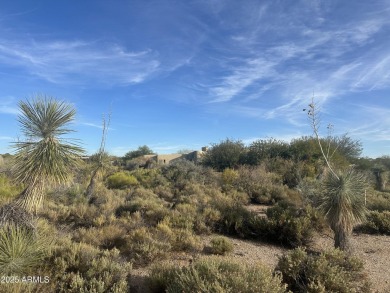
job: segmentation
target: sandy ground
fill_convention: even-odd
[[[378,293],[390,293],[390,236],[364,235],[366,234],[354,234],[351,240],[354,250],[354,254],[363,260],[366,272],[372,283],[373,292]],[[268,266],[272,269],[275,267],[278,261],[278,257],[287,251],[287,249],[269,244],[245,240],[230,238],[234,245],[234,250],[230,256],[245,263],[251,263],[260,262]],[[131,281],[133,292],[149,292],[146,282],[148,273],[148,268],[139,268],[132,271]],[[324,250],[333,246],[333,239],[328,235],[319,235],[314,240],[312,248],[316,250]],[[183,253],[181,254],[175,254],[170,257],[169,261],[179,266],[188,265],[192,259],[200,256],[203,254],[192,255]],[[207,246],[213,235],[203,237],[203,243]]]

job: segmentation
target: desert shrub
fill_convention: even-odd
[[[137,188],[127,199],[127,201],[116,209],[115,214],[118,217],[122,217],[136,212],[140,212],[145,221],[150,225],[156,225],[160,221],[167,215],[169,211],[167,207],[167,203],[151,191],[143,188]]]
[[[243,205],[248,203],[248,196],[242,192],[230,191],[228,193],[224,194],[217,190],[212,189],[209,190],[210,198],[208,205],[212,208],[216,217],[214,222],[212,221],[208,224],[217,232],[223,233],[224,234],[235,235],[246,238],[252,234],[249,225],[252,215]],[[218,210],[218,214],[214,212]]]
[[[168,217],[169,217],[172,227],[177,228],[193,230],[195,220],[197,216],[197,206],[186,203],[178,203],[171,212]]]
[[[9,276],[16,275],[27,275],[30,273],[41,264],[44,258],[49,252],[51,242],[48,238],[33,231],[32,230],[12,225],[5,225],[0,230],[0,274]]]
[[[66,205],[59,202],[51,201],[51,200],[46,203],[47,208],[39,213],[40,215],[52,222],[57,226],[67,226],[70,228],[76,229],[80,227],[86,227],[86,228],[95,226],[98,227],[112,223],[115,219],[115,217],[113,209],[122,202],[122,199],[117,198],[119,202],[114,203],[115,199],[113,202],[109,201],[104,204],[102,203],[97,205],[93,204],[88,204],[87,200],[78,203],[74,203],[70,205]]]
[[[179,160],[167,165],[163,166],[161,170],[165,178],[169,181],[173,188],[180,192],[189,184],[193,183],[204,184],[208,180],[207,175],[209,172],[209,170],[199,165],[195,165],[193,162],[186,160]]]
[[[188,252],[200,251],[204,248],[203,247],[200,237],[194,234],[191,230],[185,229],[174,229],[173,232],[174,230],[175,237],[172,244],[172,249],[175,251],[190,251]]]
[[[236,181],[236,187],[238,190],[246,192],[253,202],[263,204],[271,204],[286,198],[286,188],[282,184],[281,179],[279,175],[275,173],[267,172],[264,167],[260,166],[254,167],[249,167],[243,166],[238,169],[239,178]]]
[[[81,228],[77,229],[74,233],[73,240],[78,242],[82,242],[96,246],[105,249],[119,248],[124,245],[125,239],[124,241],[124,236],[126,232],[125,229],[117,225],[108,225],[101,227]]]
[[[286,292],[285,286],[281,282],[281,277],[277,275],[272,275],[271,271],[259,264],[251,265],[242,264],[230,259],[222,259],[213,257],[198,260],[190,266],[179,268],[174,266],[164,265],[155,266],[152,270],[150,276],[150,286],[154,292],[181,292],[185,293],[200,292],[231,292],[250,293],[254,292],[263,293],[279,293]]]
[[[304,202],[312,205],[318,207],[322,189],[321,186],[321,182],[322,181],[307,177],[300,181],[297,187],[301,195]]]
[[[224,255],[233,251],[233,245],[231,241],[227,238],[222,236],[218,236],[213,238],[212,238],[210,242],[210,252],[213,254]]]
[[[318,255],[308,254],[303,248],[298,248],[280,257],[276,270],[281,272],[283,277],[283,281],[288,284],[288,288],[294,292],[310,292],[315,293],[338,292],[370,292],[370,286],[363,271],[363,262],[356,258],[347,256],[344,252],[337,249],[329,250]]]
[[[174,195],[170,187],[161,185],[154,187],[153,192],[159,197],[167,201],[172,201]]]
[[[215,208],[206,206],[204,207],[203,207],[198,211],[197,216],[195,219],[194,225],[194,229],[195,233],[200,234],[210,234],[211,232],[216,230],[217,223],[220,221],[221,217],[221,212]]]
[[[222,184],[223,189],[228,190],[233,188],[237,181],[239,177],[239,175],[238,171],[228,168],[227,168],[222,172],[221,176]]]
[[[134,262],[138,265],[142,265],[147,264],[158,259],[166,258],[168,252],[171,250],[171,244],[164,239],[159,239],[154,234],[152,229],[147,229],[146,227],[142,227],[131,231],[125,239],[126,241],[125,245],[122,247],[121,252],[128,257]]]
[[[282,181],[282,183],[290,188],[295,188],[303,178],[309,177],[311,178],[315,177],[316,173],[316,168],[313,164],[309,164],[303,161],[296,161],[288,159],[284,159],[277,157],[279,158],[270,158],[264,161],[264,165],[267,171],[274,173],[279,175]]]
[[[131,269],[131,264],[123,261],[117,249],[107,250],[100,250],[94,247],[84,243],[75,243],[66,238],[59,240],[51,256],[47,261],[53,275],[49,281],[57,287],[52,292],[94,292],[98,293],[111,292],[128,292],[128,286],[127,279]]]
[[[164,186],[168,185],[168,181],[166,179],[161,173],[161,169],[157,168],[151,169],[143,169],[141,168],[130,172],[130,174],[134,176],[143,188],[154,188],[158,186]]]
[[[16,185],[12,183],[10,179],[5,175],[4,174],[0,174],[0,204],[2,204],[6,203],[11,199],[20,193],[23,189],[23,185],[19,184]]]
[[[220,202],[217,207],[221,214],[219,221],[216,224],[216,230],[219,232],[230,235],[236,235],[243,238],[247,238],[253,235],[251,228],[249,224],[253,215],[246,209],[241,205],[234,202]]]
[[[107,179],[107,184],[108,188],[117,189],[129,188],[129,187],[138,185],[138,180],[132,175],[127,172],[118,172],[114,174],[109,176]]]
[[[314,231],[324,229],[325,223],[318,211],[309,206],[302,208],[298,208],[286,202],[280,202],[275,206],[267,209],[267,217],[252,217],[250,224],[257,238],[285,245],[291,247],[296,247],[304,245],[308,245],[311,241]]]
[[[378,192],[373,190],[369,190],[368,192],[367,201],[367,207],[369,210],[382,212],[380,211],[390,211],[390,193],[382,192]]]
[[[63,223],[72,226],[75,228],[80,227],[90,227],[95,225],[96,224],[95,219],[101,215],[101,211],[96,206],[87,204],[88,203],[83,203],[85,204],[72,205],[69,209],[69,213],[66,213],[64,216],[68,215],[60,221]]]
[[[356,228],[356,231],[372,234],[381,234],[390,235],[390,212],[388,211],[379,212],[377,211],[372,211],[367,214],[365,222]]]
[[[277,202],[282,200],[287,199],[287,188],[283,186],[279,185],[264,185],[260,187],[253,193],[251,198],[253,203],[260,204],[273,204]]]

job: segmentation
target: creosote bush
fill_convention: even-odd
[[[242,264],[237,262],[232,259],[223,259],[215,257],[209,257],[198,260],[190,266],[181,268],[171,265],[158,265],[153,268],[150,277],[150,286],[154,292],[166,292],[170,293],[177,292],[187,293],[200,292],[231,292],[250,293],[254,292],[261,293],[281,293],[286,292],[286,286],[282,284],[280,275],[273,275],[271,271],[260,264],[248,265]]]

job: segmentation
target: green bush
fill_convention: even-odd
[[[367,206],[369,210],[382,212],[380,211],[390,211],[390,193],[373,191],[374,190],[370,190],[369,193],[373,195],[367,197]]]
[[[388,211],[380,212],[376,211],[372,211],[366,216],[366,220],[363,224],[356,228],[356,231],[372,234],[381,234],[390,235],[390,212]]]
[[[310,206],[306,206],[305,208],[298,208],[286,202],[280,202],[275,206],[267,210],[267,218],[259,217],[253,217],[250,224],[257,238],[264,240],[279,243],[291,247],[296,247],[309,244],[311,242],[314,230],[322,230],[325,226],[324,220],[317,211]]]
[[[236,235],[243,238],[249,238],[252,234],[250,223],[253,217],[251,213],[241,205],[236,202],[220,202],[217,207],[221,214],[220,218],[216,224],[216,228],[217,232],[218,232],[230,235]]]
[[[166,292],[170,293],[177,292],[185,293],[200,292],[231,292],[250,293],[254,292],[261,293],[281,293],[286,292],[285,285],[282,284],[280,275],[272,275],[271,271],[259,264],[249,265],[242,264],[230,259],[222,259],[213,257],[198,260],[189,267],[178,268],[177,266],[160,265],[154,267],[150,275],[150,286],[154,292]]]
[[[252,201],[252,202],[262,204],[271,204],[287,198],[287,187],[283,187],[282,181],[279,175],[275,173],[267,172],[264,167],[260,166],[254,167],[249,167],[243,166],[238,169],[239,176],[235,182],[235,187],[240,191],[246,192]]]
[[[130,258],[134,262],[138,265],[144,265],[156,260],[164,258],[168,255],[167,254],[171,249],[171,244],[164,239],[159,239],[154,235],[153,230],[144,227],[132,230],[126,238],[126,243],[121,250],[122,253]]]
[[[349,257],[343,252],[337,249],[330,250],[317,255],[311,255],[301,248],[298,248],[280,257],[276,270],[281,272],[283,277],[283,281],[288,284],[288,288],[294,292],[324,293],[329,292],[370,292],[370,285],[363,270],[363,262],[354,257]]]
[[[55,289],[51,292],[67,292],[74,293],[83,292],[81,293],[94,292],[99,293],[112,292],[119,293],[124,292],[128,292],[128,286],[127,279],[130,273],[131,268],[131,264],[122,260],[117,249],[107,250],[100,250],[84,243],[75,243],[66,238],[60,240],[54,250],[52,255],[47,261],[51,274],[50,283],[55,285]]]
[[[217,144],[213,144],[207,151],[204,155],[202,159],[202,163],[206,166],[211,167],[219,171],[222,171],[227,168],[234,168],[241,164],[245,162],[246,149],[242,141],[238,140],[237,141],[229,139],[227,139]]]
[[[222,236],[218,236],[211,239],[210,244],[211,244],[210,251],[212,254],[223,255],[224,255],[233,251],[233,245],[231,241],[227,238]]]
[[[118,217],[122,217],[136,212],[140,212],[143,218],[148,225],[155,226],[160,221],[168,214],[169,210],[167,207],[168,203],[149,190],[145,189],[141,187],[136,189],[130,196],[128,196],[127,200],[124,204],[119,206],[115,211],[115,215]]]
[[[176,229],[172,231],[174,231],[175,235],[172,245],[173,250],[178,251],[186,251],[193,252],[200,251],[204,248],[203,247],[200,237],[196,235],[190,230],[186,229]]]
[[[129,187],[138,185],[138,180],[132,175],[126,172],[117,172],[107,178],[107,184],[108,188],[115,189],[120,189],[127,188]]]
[[[156,168],[154,169],[145,169],[141,168],[130,172],[130,174],[135,177],[142,187],[147,188],[154,188],[158,186],[164,186],[169,185],[165,177],[161,174],[161,170]]]

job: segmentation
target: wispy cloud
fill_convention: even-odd
[[[34,75],[53,83],[81,84],[87,82],[97,82],[108,85],[123,85],[134,84],[142,82],[159,69],[160,63],[157,58],[156,53],[149,49],[135,52],[127,50],[119,45],[113,44],[106,45],[98,42],[72,41],[41,41],[32,39],[28,40],[18,40],[0,39],[0,63],[20,68],[26,70],[29,74]]]
[[[0,100],[0,113],[6,114],[17,115],[20,113],[19,110],[15,105],[14,107],[14,101],[15,99],[16,98],[7,96],[8,97],[1,97]]]
[[[363,140],[378,141],[390,141],[390,108],[367,105],[352,105],[359,117],[353,117],[360,120],[358,126],[354,125],[350,122],[345,126],[346,130],[350,134],[363,139]]]
[[[89,122],[80,122],[79,124],[84,126],[95,127],[93,128],[103,129],[103,126],[100,124],[93,123]],[[109,127],[108,126],[108,130],[114,130],[113,128]]]
[[[289,11],[288,15],[277,16],[272,19],[267,18],[267,13],[260,13],[254,9],[253,13],[257,18],[249,16],[245,19],[257,19],[252,22],[253,29],[242,30],[219,47],[234,48],[235,52],[242,52],[241,56],[234,58],[219,57],[224,73],[223,77],[213,81],[208,92],[210,102],[227,104],[234,103],[237,114],[247,113],[248,115],[270,119],[282,117],[297,126],[301,125],[303,115],[297,111],[307,105],[313,95],[320,104],[325,106],[335,99],[350,93],[376,90],[390,87],[390,54],[387,49],[390,42],[382,39],[389,34],[390,20],[389,10],[384,7],[374,12],[362,11],[356,17],[336,23],[330,23],[326,8],[321,5],[308,5],[307,1],[300,1],[297,5],[299,9]],[[283,14],[277,4],[264,7],[262,11],[269,10],[268,14],[273,16]],[[266,111],[259,101],[266,101],[272,96],[274,105]],[[313,16],[318,22],[306,21]],[[272,13],[272,9],[278,9],[279,14]],[[274,40],[273,35],[279,35]],[[288,18],[289,24],[284,23]]]
[[[0,136],[0,140],[13,140],[14,138],[7,136]]]

